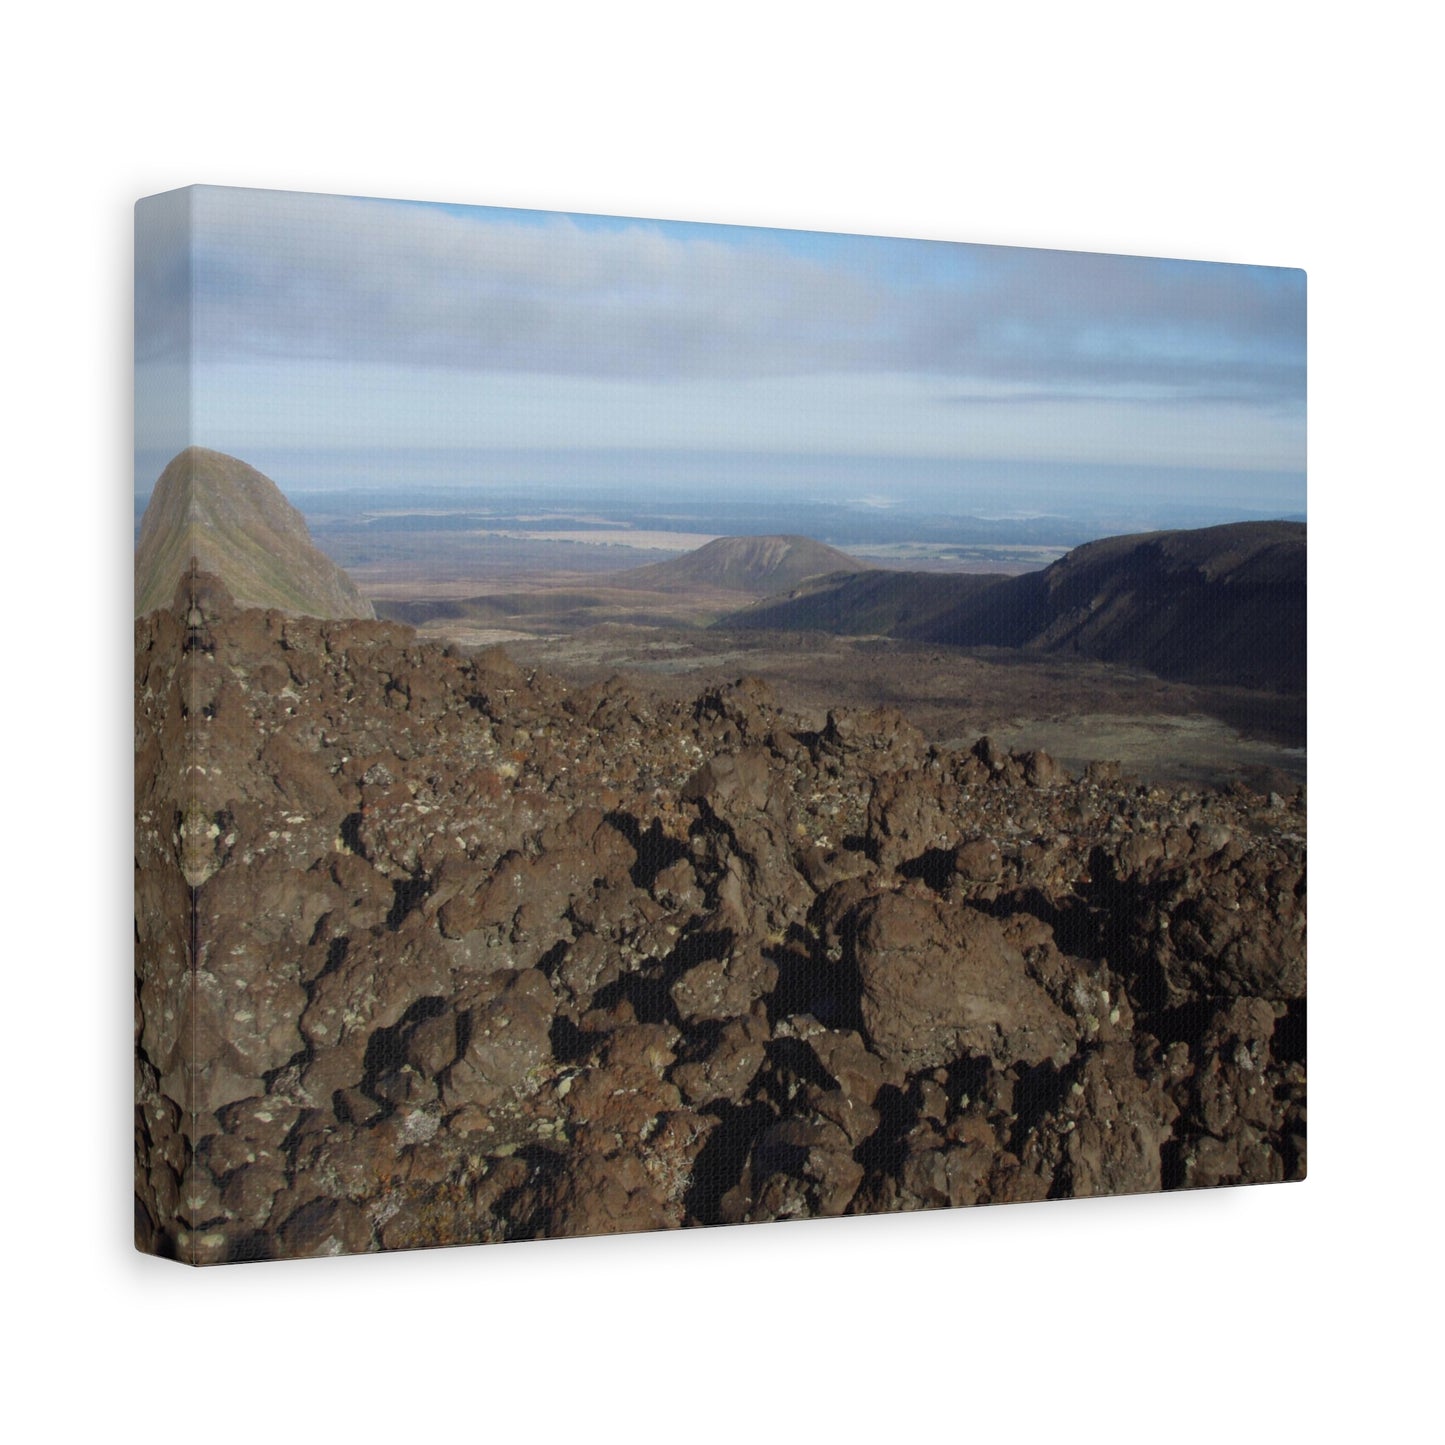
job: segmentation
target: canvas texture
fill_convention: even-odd
[[[135,571],[136,1247],[194,1265],[1302,1180],[1306,1172],[1304,275],[1275,268],[193,186],[137,205]]]

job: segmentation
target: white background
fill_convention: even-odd
[[[1005,1430],[1011,1438],[1264,1439],[1298,1429],[1396,1437],[1421,1431],[1438,1330],[1440,964],[1438,632],[1440,309],[1437,51],[1414,5],[1380,3],[1337,21],[1324,8],[1287,5],[564,4],[506,9],[253,4],[25,8],[6,19],[4,394],[8,758],[0,800],[6,856],[3,1247],[8,1415],[23,1439],[477,1437],[932,1438]],[[130,205],[139,195],[198,181],[1296,265],[1310,272],[1312,1177],[1303,1186],[197,1272],[132,1256],[129,1243]]]

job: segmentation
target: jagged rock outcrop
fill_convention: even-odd
[[[944,1066],[965,1055],[984,1057],[1004,1069],[1018,1063],[1064,1065],[1076,1050],[1078,1030],[1030,974],[1026,960],[994,918],[968,904],[891,892],[871,897],[855,909],[846,924],[861,988],[860,1008],[865,1034],[879,1056],[912,1072]]]
[[[1101,769],[1075,780],[1041,754],[939,750],[889,711],[788,717],[754,681],[675,704],[621,678],[576,690],[493,651],[470,655],[422,641],[402,624],[318,619],[237,607],[217,578],[188,574],[173,601],[136,621],[137,1227],[141,1246],[201,1263],[1300,1178],[1305,1170],[1304,799],[1146,789]]]

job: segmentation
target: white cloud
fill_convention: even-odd
[[[1302,471],[1304,464],[1304,292],[1299,272],[1134,258],[546,216],[289,193],[199,188],[158,204],[146,224],[137,278],[138,438],[174,430],[153,417],[162,371],[193,347],[195,437],[229,450],[288,445],[666,449],[1042,459]],[[187,331],[186,288],[196,297]]]
[[[645,377],[781,375],[843,371],[912,371],[1048,385],[1152,382],[1181,390],[1228,387],[1265,400],[1303,396],[1303,284],[1298,272],[1111,256],[844,237],[810,256],[805,235],[619,221],[601,228],[564,216],[479,212],[308,194],[202,188],[193,191],[196,355],[203,360],[294,357],[478,370]],[[153,262],[139,280],[138,314],[144,355],[176,346],[174,282],[185,266],[173,256]]]

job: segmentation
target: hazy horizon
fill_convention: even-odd
[[[1305,514],[1305,278],[1300,271],[1262,267],[195,186],[138,207],[136,495],[147,495],[164,463],[190,441],[238,456],[272,477],[287,495],[354,489],[533,487],[605,494],[623,504],[684,489],[909,511],[1086,513],[1296,516]]]

